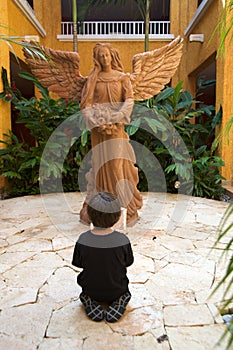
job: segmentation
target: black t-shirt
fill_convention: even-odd
[[[90,230],[81,234],[75,246],[72,263],[75,267],[83,268],[83,271],[77,276],[77,282],[82,288],[83,292],[95,300],[100,301],[112,302],[123,294],[128,291],[128,285],[129,281],[126,274],[127,272],[126,268],[132,264],[134,260],[131,245],[129,239],[124,234],[117,231],[103,235],[93,234]]]

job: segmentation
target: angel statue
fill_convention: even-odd
[[[24,50],[26,61],[30,67],[33,75],[45,86],[50,90],[57,93],[61,97],[75,100],[79,102],[82,115],[87,126],[91,131],[92,159],[92,167],[86,175],[87,183],[87,195],[80,213],[80,220],[85,223],[90,223],[87,213],[87,204],[89,200],[96,192],[103,191],[112,193],[118,197],[122,207],[126,208],[127,224],[133,224],[138,218],[138,211],[142,206],[142,198],[137,186],[139,180],[135,156],[127,134],[124,129],[124,125],[129,124],[134,102],[148,99],[159,93],[170,80],[177,68],[181,59],[183,42],[181,38],[177,37],[170,43],[160,48],[151,51],[140,53],[134,56],[132,62],[132,74],[124,73],[123,68],[118,51],[108,43],[98,43],[94,46],[93,53],[94,67],[88,76],[84,77],[80,74],[79,67],[80,58],[78,53],[74,52],[52,50],[51,48],[42,48],[50,59],[49,61],[37,60]]]

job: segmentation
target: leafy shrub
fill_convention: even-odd
[[[39,172],[43,151],[53,131],[61,125],[67,118],[73,118],[73,126],[69,129],[63,128],[56,138],[50,148],[51,156],[53,160],[52,164],[46,168],[47,173],[42,175],[44,180],[48,179],[49,186],[48,191],[52,191],[56,190],[56,179],[62,176],[65,191],[79,190],[77,170],[80,164],[82,159],[87,152],[89,147],[89,142],[86,136],[88,132],[85,127],[80,114],[79,107],[76,103],[62,99],[55,100],[50,98],[48,90],[44,87],[30,75],[25,73],[21,73],[22,77],[32,80],[39,89],[43,98],[37,99],[34,97],[28,100],[22,97],[18,91],[14,91],[8,86],[0,97],[6,100],[10,98],[13,106],[18,112],[18,119],[17,123],[23,123],[30,132],[35,141],[34,145],[28,145],[24,140],[20,141],[12,132],[0,141],[6,147],[0,150],[1,158],[1,174],[7,178],[9,185],[7,189],[8,196],[18,196],[39,193]],[[65,158],[61,175],[60,162],[60,157],[63,151],[64,145],[68,143],[72,146]],[[77,139],[73,133],[80,125],[82,129],[82,137]],[[54,188],[50,185],[54,183]],[[54,178],[54,182],[50,180]]]
[[[196,101],[192,97],[189,92],[182,90],[182,81],[174,88],[167,87],[155,97],[147,101],[135,103],[131,123],[125,128],[131,139],[145,146],[136,156],[140,158],[139,175],[139,190],[148,191],[148,182],[154,181],[155,173],[162,168],[166,183],[166,188],[161,187],[159,178],[155,188],[161,191],[166,190],[171,193],[177,193],[175,184],[179,183],[187,194],[185,187],[189,188],[190,181],[194,182],[193,195],[210,198],[219,199],[223,191],[221,184],[222,177],[219,172],[219,167],[224,165],[223,160],[212,152],[210,140],[214,139],[214,130],[221,120],[221,110],[214,116],[215,107],[199,104],[197,110],[193,107]],[[6,73],[4,70],[4,90],[0,95],[6,101],[10,100],[18,113],[18,123],[23,123],[35,140],[35,145],[31,146],[18,139],[12,132],[1,141],[6,147],[0,150],[1,154],[1,174],[7,178],[10,186],[7,190],[9,196],[15,196],[39,193],[39,170],[41,165],[43,169],[43,181],[48,181],[47,192],[56,191],[56,181],[62,177],[64,191],[79,191],[79,171],[84,157],[90,149],[90,141],[89,132],[85,127],[78,105],[74,102],[61,99],[55,100],[50,98],[48,91],[35,78],[28,74],[20,73],[24,78],[32,80],[39,89],[42,95],[40,99],[32,98],[28,100],[22,97],[18,91],[13,91],[6,78]],[[48,156],[52,161],[48,165],[42,155],[46,145],[54,130],[62,126],[56,134],[56,138],[51,141]],[[144,155],[143,150],[147,150],[156,157],[158,170]],[[79,127],[82,136],[78,138],[75,132]],[[148,170],[146,176],[143,171],[145,162]],[[70,122],[67,129],[65,121],[69,118]],[[68,142],[69,148],[67,154],[64,153]],[[208,116],[207,122],[203,120],[203,116]],[[183,141],[186,149],[180,147]],[[65,158],[61,168],[61,159]]]
[[[157,158],[164,171],[168,192],[175,193],[177,192],[175,185],[179,182],[181,186],[186,186],[193,175],[193,195],[198,196],[215,199],[220,199],[223,192],[221,182],[223,178],[218,170],[225,164],[220,157],[216,156],[211,148],[212,142],[215,136],[215,128],[221,121],[222,112],[220,107],[218,114],[214,114],[215,110],[215,106],[207,106],[192,98],[191,94],[187,91],[182,91],[182,81],[174,88],[168,87],[155,97],[147,101],[135,104],[131,125],[126,127],[131,138],[143,144],[150,149]],[[140,169],[139,174],[140,180],[139,187],[141,191],[147,191],[147,180]],[[180,138],[185,142],[186,149],[180,147]],[[195,109],[194,104],[199,103],[199,107]],[[153,134],[147,131],[149,127],[153,132]],[[186,162],[189,157],[191,162]],[[180,134],[177,136],[176,130]],[[167,144],[172,146],[167,148]]]

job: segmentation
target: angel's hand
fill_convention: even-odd
[[[119,123],[123,121],[124,117],[124,116],[123,112],[119,111],[115,113],[112,113],[111,118],[112,123]]]
[[[111,122],[114,123],[121,123],[126,124],[126,125],[130,123],[130,118],[132,111],[134,103],[134,100],[130,98],[130,99],[125,100],[121,106],[121,108],[117,111],[112,112],[111,118]]]
[[[91,107],[86,107],[86,108],[82,110],[82,115],[86,125],[90,130],[94,128],[100,128],[100,130],[104,130],[107,123],[105,116],[99,108],[95,108],[97,107],[95,106]]]
[[[97,131],[102,134],[105,135],[116,135],[118,132],[121,124],[119,123],[113,124],[115,123],[107,123],[109,124],[102,125],[97,128]]]
[[[82,110],[82,115],[86,125],[90,130],[98,126],[96,120],[94,112],[92,107],[88,107]]]

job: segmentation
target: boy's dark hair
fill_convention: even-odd
[[[121,207],[119,201],[113,194],[105,192],[100,192],[92,198],[89,202],[87,206],[87,212],[89,217],[91,221],[95,227],[106,228],[111,227],[119,220],[121,213]]]

